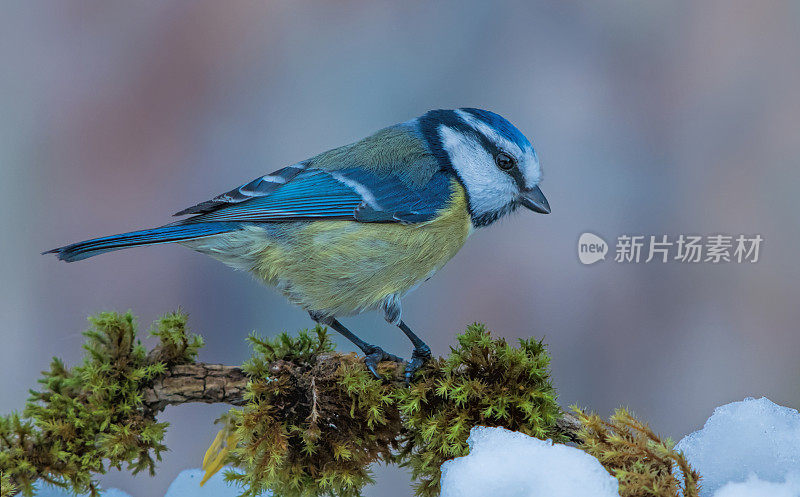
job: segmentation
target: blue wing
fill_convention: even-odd
[[[386,222],[417,223],[432,220],[438,211],[445,207],[452,194],[452,187],[449,173],[442,171],[435,172],[424,186],[412,187],[393,174],[382,175],[356,167],[333,170],[306,169],[300,164],[277,171],[210,200],[184,210],[175,215],[198,214],[181,223],[232,222],[269,222],[311,219],[347,219],[363,222]]]

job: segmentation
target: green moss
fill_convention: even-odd
[[[246,488],[244,495],[258,495],[268,489],[284,497],[330,495],[353,497],[360,495],[361,488],[372,481],[369,466],[378,460],[391,460],[401,424],[398,413],[394,406],[391,386],[374,378],[354,355],[337,356],[337,361],[319,360],[332,353],[333,347],[324,328],[318,327],[311,333],[303,332],[296,338],[283,334],[272,340],[250,337],[256,354],[243,368],[252,379],[246,397],[247,403],[241,411],[234,411],[238,444],[231,454],[231,462],[243,471],[226,475]]]
[[[473,324],[458,339],[458,346],[453,348],[449,357],[432,361],[426,366],[410,388],[397,390],[398,406],[405,423],[404,465],[412,467],[413,477],[417,482],[416,494],[425,497],[439,495],[440,466],[445,460],[467,454],[468,449],[466,442],[471,428],[478,425],[489,426],[500,426],[536,437],[560,440],[555,424],[561,412],[556,402],[556,396],[549,377],[549,357],[541,340],[520,340],[519,347],[512,347],[503,339],[493,339],[482,324]]]
[[[39,479],[39,471],[36,461],[42,459],[50,461],[52,457],[49,452],[49,447],[42,435],[34,427],[31,422],[21,419],[17,413],[0,418],[0,482],[0,496],[12,495],[16,490],[22,490],[25,495],[31,495],[32,484]]]
[[[17,487],[13,482],[10,475],[4,474],[0,474],[0,496],[13,495],[17,491]]]
[[[619,480],[620,497],[699,497],[699,474],[691,468],[683,454],[674,450],[674,443],[669,439],[661,439],[644,423],[638,420],[626,409],[618,409],[607,422],[595,414],[588,414],[582,410],[574,408],[582,425],[579,435],[581,442],[581,448],[598,459],[609,472]],[[674,467],[680,468],[682,475],[680,480],[673,470]]]
[[[185,317],[175,314],[165,316],[155,326],[161,343],[157,348],[165,353],[148,358],[147,352],[137,338],[135,319],[128,313],[101,313],[89,319],[91,326],[86,333],[85,356],[82,364],[72,369],[67,368],[59,359],[54,358],[48,371],[43,372],[39,390],[32,391],[22,417],[16,415],[0,418],[0,471],[3,475],[4,495],[11,495],[10,485],[15,485],[26,496],[34,494],[34,482],[39,480],[80,493],[99,494],[95,475],[106,473],[108,468],[125,468],[135,474],[145,470],[153,474],[161,453],[166,448],[162,443],[167,423],[157,423],[152,413],[142,407],[142,390],[167,369],[167,363],[159,359],[168,358],[171,363],[189,362],[195,355],[201,341],[185,334]]]
[[[166,315],[161,318],[151,327],[150,334],[159,338],[160,343],[149,355],[150,362],[162,362],[168,367],[177,364],[191,363],[196,360],[199,350],[204,344],[202,337],[186,332],[187,315],[178,311]]]
[[[221,434],[206,456],[208,469],[231,464],[237,469],[226,476],[242,486],[247,497],[269,490],[283,497],[356,497],[371,480],[370,467],[375,462],[400,463],[411,468],[419,497],[438,496],[441,463],[467,453],[466,440],[473,426],[500,426],[536,437],[564,441],[555,425],[561,414],[550,379],[549,357],[541,340],[521,340],[516,348],[490,335],[483,325],[470,325],[448,357],[429,362],[409,388],[403,384],[401,366],[386,362],[378,367],[384,379],[375,379],[356,356],[336,353],[324,327],[269,339],[249,337],[255,353],[243,368],[249,380],[243,408],[230,411]],[[103,313],[90,318],[91,327],[86,333],[86,354],[81,364],[71,369],[55,358],[22,413],[0,417],[0,495],[33,495],[36,482],[45,482],[77,492],[98,495],[97,477],[112,467],[153,473],[162,451],[166,423],[158,423],[142,399],[143,391],[174,365],[194,362],[203,339],[186,332],[186,316],[177,312],[161,318],[150,330],[160,343],[148,353],[138,339],[132,314]],[[619,410],[608,422],[579,410],[581,447],[596,458],[619,480],[622,497],[698,497],[698,476],[668,440],[662,440],[625,410]],[[673,463],[683,471],[682,481],[672,471]]]

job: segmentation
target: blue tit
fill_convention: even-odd
[[[175,214],[186,218],[164,226],[84,241],[51,250],[59,259],[70,262],[129,247],[175,242],[219,260],[234,268],[246,271],[283,293],[289,300],[307,310],[313,320],[337,330],[364,352],[366,365],[374,374],[379,360],[402,360],[358,338],[336,319],[370,310],[380,310],[388,322],[398,326],[414,344],[412,359],[406,366],[407,380],[431,356],[429,347],[402,321],[401,298],[439,270],[457,253],[474,229],[487,226],[521,206],[539,213],[550,213],[550,206],[539,188],[541,169],[537,155],[528,139],[504,117],[482,109],[464,108],[455,110],[432,110],[417,118],[382,129],[360,141],[331,150],[256,179],[244,185]]]

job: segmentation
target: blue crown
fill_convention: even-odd
[[[493,112],[481,109],[473,108],[463,108],[462,110],[471,114],[485,123],[497,131],[502,136],[518,145],[521,150],[531,149],[533,148],[526,136],[507,120],[501,116]]]

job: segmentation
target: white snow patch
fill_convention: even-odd
[[[101,496],[104,497],[131,497],[127,493],[115,488],[112,488],[105,491],[101,492]]]
[[[750,478],[745,486],[727,485],[724,497],[744,495],[763,495],[735,493],[747,488],[761,488],[768,482],[783,482],[790,473],[800,473],[800,415],[797,410],[778,405],[765,398],[758,399],[748,398],[740,402],[731,403],[717,408],[702,429],[685,437],[677,444],[676,449],[684,452],[689,462],[702,477],[702,497],[721,497],[716,491],[729,482],[743,482]],[[798,492],[790,495],[798,497]],[[753,481],[751,475],[757,478]]]
[[[224,471],[230,468],[224,468],[208,480],[202,488],[199,484],[203,476],[203,471],[199,469],[190,469],[182,471],[170,485],[164,497],[237,497],[242,494],[242,489],[232,484],[227,484],[224,480]],[[51,486],[44,486],[36,497],[69,497],[74,495],[64,490],[55,488]],[[132,497],[119,489],[112,488],[101,491],[101,497]],[[271,497],[271,492],[264,492],[263,497]]]
[[[791,474],[785,482],[779,483],[761,480],[753,474],[744,482],[735,482],[729,483],[720,488],[714,495],[714,497],[800,497],[800,474]]]
[[[229,468],[223,468],[206,482],[204,486],[200,487],[200,483],[204,474],[201,469],[191,469],[182,471],[176,478],[167,490],[165,497],[237,497],[242,493],[242,489],[233,484],[229,484],[224,481],[224,472]],[[266,492],[262,495],[269,497],[272,492]]]
[[[36,494],[37,497],[71,497],[75,495],[65,490],[48,485],[44,485]],[[131,497],[130,495],[116,488],[101,491],[101,497]]]
[[[597,459],[576,448],[544,441],[502,428],[474,427],[468,440],[470,448],[469,455],[445,462],[442,466],[442,488],[441,497],[587,497],[618,497],[618,482],[602,466]]]

